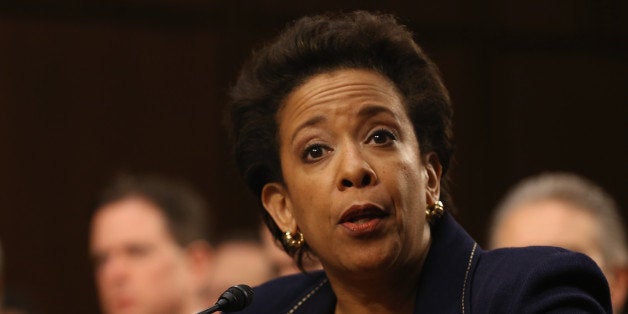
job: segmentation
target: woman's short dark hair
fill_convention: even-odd
[[[276,115],[287,95],[314,75],[339,69],[359,68],[376,71],[391,80],[400,92],[423,153],[435,151],[443,168],[442,188],[444,200],[449,201],[446,189],[446,176],[453,150],[452,139],[452,116],[453,112],[448,93],[441,80],[438,69],[414,41],[412,33],[391,15],[369,13],[364,10],[346,14],[330,14],[301,18],[284,29],[276,39],[253,54],[243,68],[237,81],[231,92],[231,102],[227,114],[236,163],[248,187],[259,197],[265,184],[272,182],[283,182],[279,156],[278,125]],[[280,240],[282,233],[268,213],[262,209],[264,220],[275,238]],[[284,244],[284,249],[291,255],[297,254],[299,263],[304,250],[292,252]],[[304,246],[305,252],[310,248]]]

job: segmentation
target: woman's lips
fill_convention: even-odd
[[[348,230],[351,235],[358,236],[366,235],[374,232],[377,228],[382,220],[390,214],[383,209],[373,204],[364,204],[362,205],[356,205],[352,206],[344,212],[338,223]]]

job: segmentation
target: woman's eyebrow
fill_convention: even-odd
[[[394,116],[394,113],[387,107],[379,105],[370,105],[363,108],[358,112],[358,116],[362,118],[375,116],[376,115],[382,113],[387,113]]]
[[[328,119],[324,116],[322,115],[318,115],[309,119],[298,126],[292,136],[291,140],[294,141],[295,138],[300,131],[300,130],[310,126],[315,125]]]

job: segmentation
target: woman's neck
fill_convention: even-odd
[[[427,255],[427,250],[420,260],[403,267],[398,267],[388,271],[374,272],[366,274],[349,274],[343,272],[326,271],[337,299],[335,314],[355,313],[376,313],[380,314],[395,313],[399,314],[408,313],[413,313],[418,281],[424,261]]]
[[[360,278],[348,278],[344,275],[340,281],[328,273],[329,279],[337,298],[335,314],[358,313],[412,313],[414,306],[418,277],[420,274],[420,265],[415,265],[416,269],[410,269],[406,272],[402,274],[398,273],[392,274],[373,275]]]

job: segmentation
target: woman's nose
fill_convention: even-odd
[[[353,187],[359,188],[368,186],[376,183],[377,178],[373,169],[365,158],[357,145],[356,146],[348,147],[340,157],[341,159],[339,163],[338,170],[337,185],[340,190],[342,190]]]

